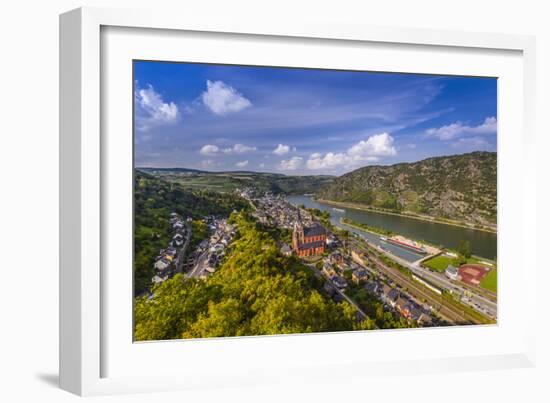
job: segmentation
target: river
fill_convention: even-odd
[[[361,236],[410,262],[420,259],[423,256],[379,240],[380,237],[369,232],[359,230],[341,223],[340,219],[344,217],[356,222],[386,229],[415,240],[424,241],[448,248],[457,249],[460,240],[466,240],[470,242],[472,254],[489,259],[496,259],[497,253],[497,235],[493,233],[443,224],[418,220],[407,217],[342,207],[337,207],[316,201],[311,196],[288,196],[287,200],[294,205],[303,205],[309,208],[316,208],[323,211],[328,211],[331,215],[331,222],[338,227],[347,229]]]

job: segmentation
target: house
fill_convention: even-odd
[[[326,291],[329,296],[333,296],[336,292],[335,288],[334,287],[330,282],[326,282],[323,287],[325,291]]]
[[[333,283],[337,288],[342,289],[346,288],[348,286],[347,281],[343,277],[336,275],[334,276],[332,276],[331,279]]]
[[[154,268],[159,271],[163,271],[169,267],[170,263],[169,261],[164,258],[160,258],[162,259],[157,260],[154,265]]]
[[[389,293],[392,289],[389,285],[385,284],[382,287],[381,291],[381,295],[386,299]]]
[[[352,271],[352,270],[351,266],[345,263],[340,263],[338,266],[339,270],[343,273],[345,272]]]
[[[411,304],[410,309],[410,318],[416,321],[419,325],[424,326],[429,326],[431,323],[431,317],[425,313],[418,307],[414,305]]]
[[[375,295],[378,290],[378,284],[375,282],[366,282],[364,286],[364,289],[368,292]]]
[[[395,307],[396,302],[399,297],[399,293],[397,289],[391,287],[385,284],[382,288],[382,298],[385,302],[393,307]]]
[[[280,253],[285,256],[287,256],[287,257],[292,255],[292,250],[289,245],[285,243],[285,245],[284,243],[280,249]]]
[[[400,312],[403,317],[410,318],[411,316],[411,306],[408,300],[402,297],[400,297],[396,300],[395,305],[396,309]]]
[[[328,262],[325,262],[322,269],[325,275],[330,278],[331,277],[336,275],[336,271],[335,271],[333,266]]]
[[[399,291],[397,290],[398,289],[392,288],[388,294],[388,298],[389,302],[392,307],[395,307],[397,301],[399,297]]]
[[[329,259],[332,264],[336,264],[338,265],[343,263],[344,261],[342,253],[338,251],[334,251],[329,255]]]
[[[352,250],[351,255],[353,261],[359,264],[364,266],[368,264],[368,261],[365,254],[363,253],[359,253],[354,250]]]
[[[178,220],[173,223],[173,229],[178,230],[180,230],[184,228],[184,226],[183,222],[182,222]]]
[[[172,238],[172,242],[173,246],[177,247],[181,247],[184,243],[184,238],[181,234],[177,234]]]
[[[457,280],[459,276],[459,272],[457,268],[454,266],[449,264],[445,270],[445,275],[449,278],[453,280]]]
[[[164,253],[167,255],[174,256],[177,254],[177,249],[173,247],[168,247],[165,251]]]
[[[331,248],[334,247],[338,244],[338,242],[335,236],[331,234],[326,237],[326,243],[327,247]]]
[[[211,265],[215,265],[217,264],[219,260],[217,255],[215,254],[210,254],[208,258],[208,264]]]
[[[156,284],[160,283],[168,279],[168,276],[162,276],[156,275],[152,278],[152,282]]]
[[[367,280],[368,276],[368,273],[366,269],[363,269],[362,268],[355,270],[352,274],[352,278],[354,282],[358,284]]]
[[[419,325],[424,326],[431,326],[432,324],[432,318],[427,314],[423,312],[422,312],[420,316],[416,320]]]

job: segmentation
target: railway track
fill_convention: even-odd
[[[378,269],[384,274],[390,278],[402,287],[407,288],[408,292],[419,300],[424,300],[435,309],[442,318],[451,322],[458,323],[463,323],[478,324],[482,323],[475,317],[451,304],[440,296],[417,283],[399,270],[388,266],[377,258],[370,254],[371,259],[376,263]],[[351,244],[357,249],[362,252],[372,252],[368,246],[362,245],[358,242],[354,240],[350,240]]]

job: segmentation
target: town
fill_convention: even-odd
[[[367,260],[364,253],[360,254],[352,247],[344,241],[338,233],[329,230],[316,220],[312,213],[302,208],[293,206],[282,196],[268,193],[258,198],[253,198],[253,192],[244,190],[239,194],[252,202],[256,208],[254,214],[260,222],[277,227],[292,229],[292,248],[285,244],[281,248],[281,253],[294,253],[298,256],[309,260],[309,267],[322,275],[325,281],[324,290],[336,301],[347,300],[357,309],[359,316],[363,318],[367,316],[356,301],[345,292],[352,286],[360,287],[383,302],[386,309],[397,313],[404,318],[421,326],[430,326],[435,318],[432,314],[433,308],[417,299],[389,277],[385,275]],[[321,261],[315,257],[322,257]]]
[[[287,242],[281,242],[279,252],[286,256],[294,255],[303,261],[323,283],[323,293],[337,302],[347,301],[356,309],[358,321],[368,317],[363,299],[365,294],[382,304],[384,310],[414,326],[439,326],[449,324],[469,324],[490,323],[497,316],[483,302],[487,301],[486,297],[475,293],[473,288],[458,282],[459,270],[451,265],[442,273],[433,273],[419,263],[442,253],[439,249],[422,246],[427,255],[412,265],[358,235],[333,225],[303,206],[295,206],[288,202],[284,196],[270,193],[258,193],[253,187],[237,190],[238,195],[249,202],[254,219],[262,225],[291,234]],[[200,220],[206,228],[206,236],[198,242],[192,243],[192,217],[182,217],[174,212],[169,216],[172,230],[171,240],[165,249],[160,250],[154,264],[155,274],[151,282],[159,284],[181,272],[188,278],[205,279],[217,271],[238,230],[234,224],[229,224],[226,217],[206,216]],[[421,248],[413,242],[401,237],[395,241],[409,247]]]

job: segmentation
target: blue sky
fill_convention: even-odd
[[[433,156],[459,154],[479,150],[496,151],[497,111],[497,79],[484,78],[263,67],[136,61],[134,65],[135,145],[135,166],[140,167],[183,167],[215,171],[242,170],[285,173],[290,175],[321,174],[339,175],[366,165],[386,165],[401,162],[411,162]]]

